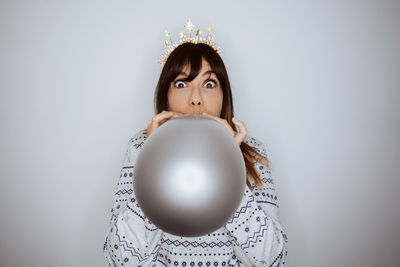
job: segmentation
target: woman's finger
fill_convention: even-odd
[[[232,120],[235,125],[238,126],[239,130],[240,131],[236,134],[235,139],[238,143],[240,146],[240,143],[244,141],[246,136],[247,136],[248,132],[246,127],[243,122],[235,118],[232,119]]]
[[[156,117],[155,120],[158,124],[158,126],[159,126],[164,123],[168,120],[172,118],[174,118],[178,117],[185,114],[183,114],[183,113],[171,111],[164,111],[154,116]]]
[[[151,122],[147,128],[148,136],[165,122],[172,118],[178,117],[183,114],[178,112],[168,111],[165,110],[152,117],[152,121]]]
[[[160,113],[153,117],[153,123],[157,124],[159,126],[165,122],[167,120],[174,115],[172,112],[164,112]]]

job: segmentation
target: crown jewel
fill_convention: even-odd
[[[180,32],[179,34],[180,38],[179,43],[176,41],[174,42],[171,38],[169,31],[165,31],[166,36],[170,39],[165,40],[164,44],[168,47],[164,50],[164,54],[160,55],[164,58],[157,62],[161,65],[164,65],[167,60],[168,57],[173,50],[179,45],[186,42],[190,42],[195,44],[199,43],[203,43],[207,44],[213,48],[218,53],[223,50],[222,49],[219,45],[216,49],[215,46],[216,46],[215,42],[212,42],[212,38],[210,34],[213,28],[209,25],[207,35],[205,38],[200,37],[202,33],[199,28],[194,31],[194,35],[192,38],[192,30],[194,26],[191,21],[189,18],[188,21],[184,27],[189,31],[189,36],[185,36],[185,31]]]

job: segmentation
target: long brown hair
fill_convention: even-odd
[[[234,113],[232,95],[229,79],[225,66],[222,59],[216,51],[209,45],[202,43],[195,43],[185,42],[176,47],[170,54],[163,68],[155,90],[154,99],[154,110],[156,115],[164,110],[168,110],[168,91],[171,83],[188,63],[191,69],[189,76],[182,80],[187,81],[192,81],[198,74],[201,68],[202,57],[208,62],[215,73],[220,83],[223,93],[223,103],[220,118],[225,119],[234,131],[238,131],[232,121],[232,117],[234,117]],[[270,161],[265,157],[259,153],[251,146],[244,142],[241,142],[240,147],[245,162],[247,177],[246,182],[249,188],[253,190],[249,177],[253,179],[257,187],[261,189],[263,185],[254,165],[255,161],[262,163],[268,168],[270,168]]]

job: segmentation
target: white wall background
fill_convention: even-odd
[[[400,198],[398,192],[400,188],[400,107],[400,1],[162,1],[1,1],[0,5],[0,144],[1,148],[0,189],[0,266],[105,266],[102,249],[114,192],[127,143],[133,134],[147,126],[153,115],[153,94],[161,69],[157,63],[164,48],[165,28],[177,39],[188,18],[204,32],[212,24],[214,40],[223,48],[221,55],[226,64],[233,88],[235,115],[245,123],[251,135],[266,143],[273,166],[273,173],[280,199],[281,219],[289,238],[287,266],[305,267],[362,266],[400,266]]]

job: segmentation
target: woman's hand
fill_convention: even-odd
[[[231,134],[234,138],[237,144],[240,146],[241,142],[245,140],[245,136],[246,137],[248,132],[247,129],[242,121],[238,120],[234,117],[232,118],[232,122],[238,127],[239,131],[239,132],[234,131],[227,121],[226,120],[212,115],[207,113],[208,112],[203,112],[202,114],[215,120],[223,125]]]
[[[152,117],[152,122],[148,125],[147,130],[147,137],[149,137],[151,133],[152,133],[165,122],[172,118],[178,117],[185,114],[179,112],[167,111],[164,110],[158,114]]]

